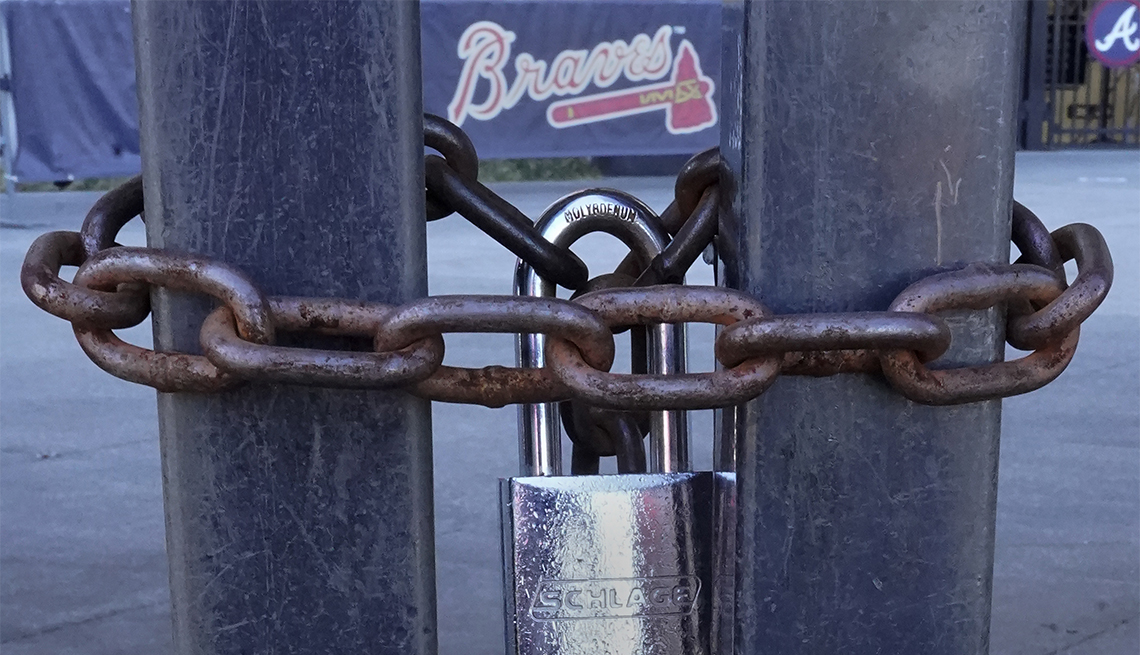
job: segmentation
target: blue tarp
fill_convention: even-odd
[[[137,102],[129,2],[119,0],[43,2],[20,0],[0,3],[7,24],[11,55],[11,86],[16,116],[18,148],[13,172],[20,181],[52,181],[70,178],[123,176],[137,173],[140,169]]]
[[[720,0],[515,1],[423,0],[421,10],[425,111],[448,117],[469,133],[482,158],[691,154],[719,141]],[[137,106],[129,2],[125,0],[19,0],[0,4],[8,26],[12,57],[12,88],[19,146],[13,172],[22,182],[135,174],[140,168]]]

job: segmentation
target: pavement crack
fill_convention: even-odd
[[[142,438],[136,440],[117,442],[83,448],[63,449],[56,450],[50,449],[35,448],[24,445],[16,445],[0,447],[0,454],[15,455],[24,455],[30,457],[28,461],[35,462],[46,460],[53,460],[78,456],[141,445],[153,444],[156,440],[152,438]]]
[[[130,606],[109,608],[103,611],[94,613],[90,615],[43,626],[24,632],[12,637],[6,637],[0,638],[0,645],[16,643],[62,630],[68,628],[87,624],[131,612],[163,605],[165,602],[157,599],[135,604]]]
[[[1055,650],[1049,652],[1045,655],[1060,655],[1101,636],[1117,629],[1129,623],[1133,620],[1140,618],[1140,616],[1126,618],[1122,620],[1094,633],[1090,634],[1079,640]]]

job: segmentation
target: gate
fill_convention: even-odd
[[[1031,150],[1082,147],[1124,147],[1140,145],[1140,63],[1123,68],[1107,68],[1090,54],[1085,39],[1085,25],[1097,3],[1093,0],[1036,0],[1028,3],[1029,27],[1021,134],[1022,147]]]

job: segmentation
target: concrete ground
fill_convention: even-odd
[[[67,325],[30,305],[19,288],[18,269],[31,239],[49,229],[76,229],[96,195],[85,193],[26,194],[0,201],[0,650],[6,655],[165,653],[171,649],[155,393],[102,374],[78,349]],[[1122,655],[1140,653],[1140,265],[1140,152],[1024,153],[1017,158],[1016,196],[1053,228],[1074,220],[1092,223],[1103,231],[1116,258],[1116,284],[1104,306],[1086,323],[1076,359],[1060,379],[1043,390],[1004,402],[991,651],[1001,655]],[[440,404],[433,406],[441,653],[502,653],[500,606],[495,602],[464,602],[459,590],[485,589],[487,599],[498,598],[497,478],[516,472],[515,409],[496,410]],[[514,257],[457,217],[428,226],[431,293],[509,293]],[[474,365],[512,362],[512,339],[499,335],[449,335],[448,363]],[[533,217],[557,197],[582,184],[503,184],[498,190]],[[668,202],[670,181],[657,178],[609,180],[602,183],[630,190],[659,210]],[[578,249],[597,270],[615,264],[620,252],[600,236]],[[707,465],[711,417],[706,412],[693,418],[698,464]],[[693,330],[695,368],[710,367],[711,331]],[[137,344],[149,343],[149,328],[142,326],[124,333]],[[121,241],[143,244],[141,225],[129,225]],[[710,283],[709,268],[698,262],[689,282]]]

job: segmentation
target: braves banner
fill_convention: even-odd
[[[719,141],[720,0],[511,0],[507,1],[421,0],[421,17],[425,111],[447,117],[469,133],[483,158],[692,154]],[[22,182],[135,174],[140,164],[129,0],[0,0],[0,14],[7,25],[12,57],[11,87],[16,117],[17,147],[11,172]],[[247,11],[259,11],[257,3],[249,3]]]
[[[446,117],[468,132],[482,157],[491,158],[673,154],[691,154],[719,142],[720,0],[691,1],[626,0],[605,2],[426,2],[422,3],[424,110]]]

